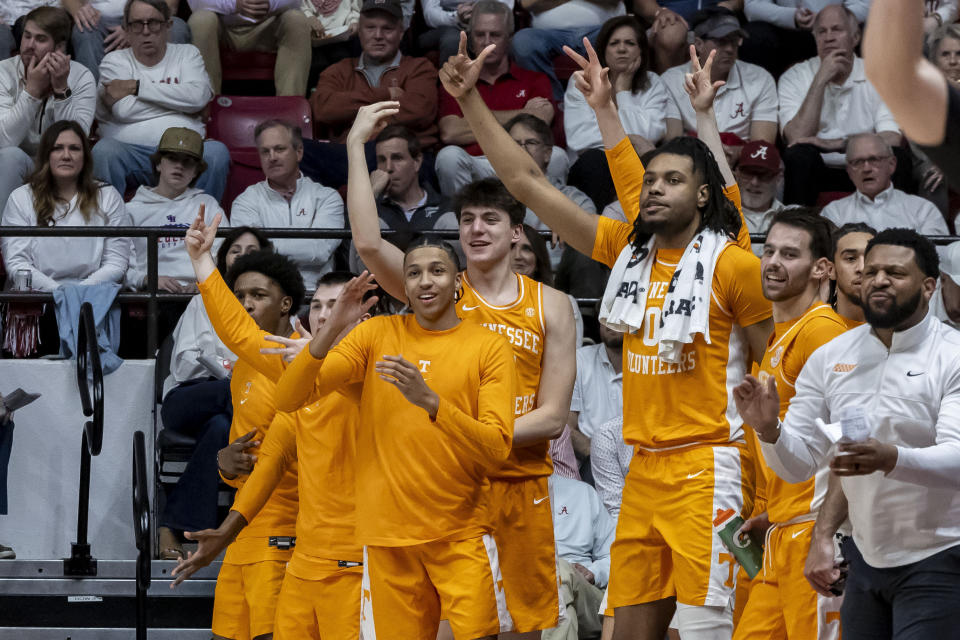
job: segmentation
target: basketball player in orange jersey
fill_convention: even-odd
[[[754,460],[747,453],[743,426],[733,404],[732,389],[746,374],[749,357],[759,361],[772,328],[770,305],[761,292],[759,260],[733,240],[746,237],[737,207],[738,192],[721,153],[715,158],[709,147],[720,149],[712,105],[717,85],[711,83],[712,54],[702,68],[692,52],[693,73],[685,81],[698,117],[698,130],[707,142],[679,137],[648,155],[647,166],[641,165],[625,136],[607,153],[624,212],[636,221],[634,225],[588,214],[557,191],[496,121],[473,86],[489,48],[470,61],[465,46],[439,72],[445,89],[456,98],[493,167],[508,189],[574,248],[613,268],[600,319],[624,332],[624,439],[638,448],[625,483],[616,539],[611,552],[612,567],[607,599],[615,614],[614,638],[662,640],[676,604],[680,634],[686,640],[731,638],[732,633],[731,598],[735,582],[735,564],[712,529],[716,510],[732,509],[747,518],[752,509]],[[591,47],[577,83],[594,109],[609,110],[616,119],[612,88]]]
[[[866,244],[876,235],[876,230],[864,223],[847,223],[834,231],[831,277],[835,282],[835,294],[834,309],[844,320],[849,330],[865,323],[861,300],[860,289]]]
[[[424,238],[408,247],[404,263],[405,294],[414,314],[376,317],[360,324],[331,349],[333,339],[367,310],[361,296],[373,281],[366,273],[346,286],[325,325],[315,334],[309,348],[297,356],[278,384],[278,405],[289,411],[351,384],[362,384],[356,461],[357,539],[364,547],[362,635],[369,640],[377,638],[433,639],[441,616],[448,619],[457,639],[492,638],[510,623],[503,595],[496,544],[489,534],[487,473],[501,465],[510,452],[516,375],[513,354],[506,339],[475,324],[463,322],[456,316],[455,299],[460,279],[457,257],[449,245]]]
[[[286,336],[298,337],[290,323],[291,316],[299,306],[304,296],[303,282],[296,265],[282,255],[260,251],[238,258],[223,281],[209,254],[210,242],[202,249],[207,252],[204,273],[198,273],[198,282],[211,323],[220,338],[238,357],[231,379],[234,413],[230,437],[232,441],[245,434],[247,439],[261,442],[272,429],[291,428],[295,419],[293,415],[277,411],[274,395],[275,384],[284,366],[278,358],[263,356],[255,349],[248,348],[250,339],[255,339],[257,349],[262,335],[279,333]],[[233,640],[265,640],[273,637],[277,601],[292,547],[284,542],[293,539],[298,509],[297,470],[295,462],[282,473],[276,490],[269,501],[230,544],[217,581],[212,626],[215,638]],[[192,259],[200,258],[196,253],[195,222],[185,240]],[[248,476],[232,478],[224,473],[225,480],[242,490]],[[216,313],[226,300],[236,313],[231,317]],[[260,453],[255,446],[247,455],[252,458]],[[218,460],[223,465],[225,456],[222,450]],[[211,281],[220,285],[211,291]],[[203,221],[203,209],[197,219]]]
[[[557,626],[560,609],[552,518],[547,479],[552,470],[548,441],[561,433],[568,415],[575,375],[575,327],[568,297],[558,291],[511,271],[511,246],[520,239],[525,209],[493,178],[470,184],[458,194],[454,205],[467,266],[462,275],[462,295],[457,304],[457,313],[466,323],[479,324],[507,338],[516,356],[519,384],[513,407],[516,419],[511,455],[500,468],[491,471],[490,503],[493,531],[499,550],[507,603],[514,625],[512,630],[538,639],[540,630]],[[363,262],[374,272],[381,287],[396,298],[409,300],[403,288],[403,252],[381,238],[375,202],[363,154],[363,144],[374,137],[397,111],[397,102],[383,102],[361,108],[347,140],[349,160],[348,207],[354,243]],[[509,144],[520,149],[510,137]]]
[[[293,414],[293,420],[275,422],[264,438],[255,467],[237,495],[230,513],[218,529],[190,533],[190,539],[198,541],[198,549],[174,570],[176,585],[210,562],[266,508],[289,470],[296,470],[301,502],[296,521],[296,543],[284,576],[277,603],[273,637],[277,640],[321,639],[326,640],[356,640],[360,632],[362,550],[355,538],[354,456],[359,415],[356,388],[335,392]],[[241,358],[253,364],[273,381],[278,380],[285,366],[281,357],[260,354],[265,336],[290,341],[282,336],[272,336],[258,329],[217,274],[208,250],[215,237],[218,221],[206,228],[201,222],[192,226],[185,243],[193,262],[205,307],[215,326],[220,327]],[[333,279],[329,273],[320,279],[311,306],[311,325],[315,330],[324,323],[330,309],[323,304],[339,295],[350,276]],[[321,305],[319,313],[313,310],[316,302]]]
[[[829,469],[826,465],[810,480],[797,484],[786,483],[764,464],[767,529],[762,524],[751,527],[766,537],[762,572],[752,581],[749,598],[734,634],[735,640],[834,640],[840,638],[840,598],[821,596],[811,589],[804,576],[803,571],[816,515],[826,494]],[[780,391],[780,416],[784,417],[792,397],[796,380],[808,357],[819,347],[847,330],[844,320],[819,297],[820,286],[829,275],[832,249],[831,225],[814,211],[803,209],[789,209],[778,212],[772,220],[761,257],[762,283],[764,294],[772,303],[775,328],[760,364],[758,378],[763,384],[773,376]],[[739,386],[733,393],[740,406]],[[756,438],[751,429],[747,437]]]

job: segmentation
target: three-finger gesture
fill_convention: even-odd
[[[324,358],[327,351],[332,345],[331,337],[337,337],[364,317],[377,302],[379,298],[375,295],[366,297],[369,292],[376,290],[377,286],[374,280],[374,276],[367,271],[363,271],[360,275],[352,279],[345,285],[332,309],[329,317],[323,325],[324,331],[316,331],[310,344],[310,351],[314,358]]]
[[[580,66],[580,70],[575,72],[573,76],[576,88],[583,94],[589,106],[595,110],[611,103],[613,99],[613,88],[609,79],[609,68],[601,66],[598,55],[586,36],[583,41],[587,55],[586,59],[567,45],[563,47],[565,53]]]
[[[712,68],[716,52],[715,50],[710,52],[705,63],[701,65],[694,45],[690,45],[690,50],[692,73],[685,74],[684,87],[689,96],[694,110],[700,112],[708,111],[713,105],[717,90],[726,83],[720,80],[714,82],[711,78]]]
[[[426,383],[419,369],[401,356],[384,355],[382,360],[376,362],[375,369],[381,379],[395,386],[409,402],[426,410],[431,418],[435,418],[439,407],[439,398]]]
[[[301,338],[290,338],[274,335],[268,335],[264,336],[265,341],[277,343],[282,346],[261,348],[259,353],[269,355],[280,355],[285,362],[292,362],[301,351],[309,344],[313,337],[311,333],[304,327],[299,318],[296,319],[295,329]]]
[[[495,48],[496,44],[491,44],[484,48],[475,59],[471,60],[467,52],[467,36],[465,32],[461,32],[458,53],[454,56],[450,57],[440,70],[439,78],[447,92],[454,98],[459,98],[474,88],[486,58]]]

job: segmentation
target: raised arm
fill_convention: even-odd
[[[868,78],[894,115],[898,123],[909,138],[923,145],[937,145],[943,141],[946,130],[948,85],[945,76],[922,55],[923,39],[923,4],[914,0],[873,0],[870,10],[869,27],[866,31],[863,44],[865,70]]]
[[[515,420],[513,440],[515,446],[524,446],[557,438],[563,430],[569,413],[571,397],[576,376],[576,357],[575,328],[571,306],[566,295],[549,287],[543,287],[544,316],[546,325],[541,377],[537,395],[537,408]]]
[[[403,251],[382,238],[375,198],[370,180],[364,149],[365,143],[374,138],[388,123],[388,119],[399,112],[399,102],[388,101],[362,107],[358,110],[355,122],[347,137],[348,165],[348,180],[347,207],[353,243],[362,261],[371,270],[380,286],[388,293],[399,300],[406,300],[402,279],[403,263]]]
[[[613,89],[608,76],[610,69],[601,66],[597,55],[588,38],[583,39],[587,55],[586,59],[568,46],[564,46],[564,52],[580,66],[580,70],[573,74],[572,81],[596,115],[597,123],[606,149],[612,149],[627,135],[621,122],[614,98]]]
[[[690,52],[693,73],[685,73],[684,87],[689,96],[697,118],[697,137],[709,147],[715,158],[726,186],[737,184],[724,154],[713,106],[717,90],[724,85],[724,81],[711,82],[711,71],[716,51],[711,51],[705,63],[701,66],[694,45],[690,45]]]
[[[461,33],[459,54],[446,63],[441,70],[440,77],[445,89],[456,99],[497,175],[514,197],[531,209],[538,212],[538,216],[568,244],[585,255],[592,255],[596,236],[598,216],[590,214],[573,203],[550,183],[533,160],[510,136],[497,121],[474,87],[484,60],[494,48],[491,44],[481,52],[476,60],[471,60],[466,53],[466,34]]]
[[[217,270],[210,252],[220,220],[220,214],[216,215],[209,226],[204,221],[205,206],[201,205],[200,210],[187,232],[184,243],[193,265],[199,289],[211,324],[224,344],[241,359],[274,382],[283,374],[284,364],[281,358],[261,354],[260,349],[263,345],[263,336],[267,334],[256,323],[229,289]]]

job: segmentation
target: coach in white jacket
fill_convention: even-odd
[[[89,134],[97,98],[95,82],[89,71],[79,63],[71,61],[66,53],[72,22],[66,11],[55,7],[39,7],[29,12],[25,18],[19,54],[0,62],[0,210],[4,205],[11,192],[24,183],[34,167],[33,158],[44,130],[57,120],[74,120]]]
[[[259,124],[254,132],[262,169],[267,179],[249,187],[233,201],[230,222],[235,226],[246,226],[268,228],[331,228],[342,229],[344,225],[344,208],[342,199],[336,191],[313,181],[301,174],[299,164],[303,154],[301,128],[280,120],[269,120]],[[288,256],[298,264],[308,292],[313,290],[319,277],[332,269],[334,252],[340,243],[340,239],[292,239],[272,238],[273,243],[277,252]]]
[[[205,129],[201,113],[214,94],[197,47],[187,44],[168,44],[167,39],[170,23],[170,10],[164,0],[134,0],[125,7],[124,24],[131,47],[107,54],[101,63],[96,116],[100,124],[101,139],[93,149],[95,174],[124,194],[128,186],[153,185],[153,174],[150,160],[164,131],[171,127],[186,127],[204,136]],[[196,186],[220,201],[224,192],[230,159],[226,145],[210,139],[204,146],[204,158],[207,168]]]
[[[850,567],[842,613],[844,638],[954,638],[960,618],[960,460],[960,334],[926,313],[940,271],[934,245],[911,229],[896,228],[882,231],[867,244],[862,280],[862,298],[867,324],[842,334],[813,353],[796,382],[796,392],[782,425],[777,418],[778,399],[774,385],[750,377],[733,392],[742,418],[756,429],[766,463],[783,479],[793,483],[809,478],[830,455],[832,472],[841,478],[842,492],[833,491],[818,515],[810,556],[819,553],[849,512],[854,540],[844,548]],[[848,436],[857,416],[865,417],[867,432],[853,442],[834,443],[841,437],[841,419]],[[807,576],[818,590],[826,590],[838,575],[832,570],[812,573],[809,559]]]

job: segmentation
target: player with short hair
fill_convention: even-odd
[[[237,495],[230,512],[219,528],[191,533],[190,538],[199,542],[197,551],[175,569],[177,585],[199,568],[208,565],[267,505],[288,471],[297,469],[300,503],[296,521],[296,538],[287,542],[294,548],[277,598],[274,640],[359,638],[362,570],[362,549],[355,537],[355,488],[354,464],[359,413],[357,388],[344,388],[298,410],[292,420],[275,421],[260,447],[255,468]],[[265,376],[277,381],[284,367],[281,358],[271,354],[289,355],[307,344],[311,336],[298,322],[297,331],[303,338],[290,338],[258,332],[222,282],[213,276],[212,261],[200,254],[192,259],[212,320],[225,328],[249,361],[259,363]],[[309,323],[315,333],[324,324],[336,299],[353,276],[348,272],[329,272],[321,276],[311,303]],[[215,224],[200,230],[203,239],[189,236],[191,243],[201,242],[201,250],[214,240]],[[287,348],[261,349],[264,338],[282,343]]]
[[[753,518],[743,528],[765,536],[762,574],[752,580],[747,603],[733,635],[736,640],[773,640],[778,639],[831,640],[840,638],[839,608],[842,598],[821,596],[810,588],[802,572],[814,522],[827,490],[829,470],[825,464],[811,480],[797,484],[787,484],[761,462],[767,511]],[[767,234],[761,260],[762,287],[765,297],[771,301],[775,326],[756,375],[762,383],[773,376],[780,391],[780,415],[784,417],[792,397],[795,382],[807,359],[815,350],[847,329],[845,322],[820,297],[821,284],[828,277],[832,247],[831,224],[812,209],[786,209],[775,214]],[[752,429],[747,437],[757,438]]]
[[[517,359],[518,389],[514,402],[515,424],[511,455],[499,469],[491,470],[490,504],[493,529],[500,556],[507,602],[514,625],[512,631],[539,636],[539,630],[557,626],[560,610],[552,516],[547,478],[553,472],[548,443],[563,432],[575,379],[575,327],[569,299],[559,291],[511,271],[511,248],[520,238],[525,210],[495,178],[473,182],[458,193],[454,204],[467,268],[461,273],[463,292],[456,309],[466,323],[479,324],[508,338]],[[348,207],[354,243],[363,262],[376,274],[378,283],[395,298],[404,299],[402,283],[403,252],[382,239],[362,145],[375,136],[398,110],[397,102],[383,102],[361,108],[347,141],[349,160]],[[510,145],[523,151],[504,131]]]
[[[516,376],[512,352],[505,338],[457,317],[455,302],[461,279],[456,254],[449,245],[425,238],[409,245],[404,257],[404,293],[414,314],[375,317],[357,326],[333,348],[333,341],[371,306],[362,296],[374,286],[366,272],[345,287],[328,319],[282,377],[277,389],[279,406],[290,411],[351,385],[362,385],[356,455],[357,539],[364,547],[362,634],[366,637],[431,638],[442,616],[448,619],[457,638],[490,638],[511,625],[504,601],[496,545],[489,533],[487,473],[501,465],[510,451]]]

